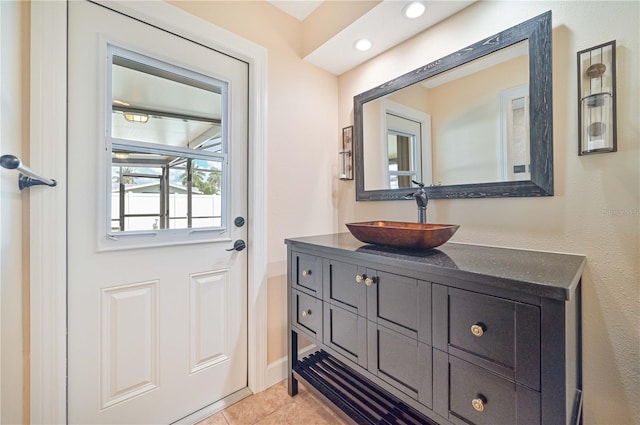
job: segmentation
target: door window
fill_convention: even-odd
[[[227,168],[228,137],[226,125],[228,83],[118,47],[108,45],[107,92],[107,145],[110,176],[107,196],[108,212],[108,234],[131,234],[168,231],[185,232],[193,228],[219,230],[226,228]]]

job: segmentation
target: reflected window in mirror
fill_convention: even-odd
[[[394,189],[401,188],[408,188],[412,187],[412,180],[419,180],[418,171],[421,166],[418,159],[419,155],[420,134],[421,132],[420,123],[407,118],[386,113],[387,137],[387,152],[388,188]]]
[[[400,188],[407,188],[412,186],[411,180],[416,180],[415,143],[415,134],[401,134],[391,131],[388,134],[388,157],[389,187],[393,189]]]
[[[502,166],[502,180],[507,181],[530,180],[530,175],[529,110],[529,85],[523,85],[500,93],[500,162]]]
[[[226,226],[225,208],[226,198],[226,160],[227,148],[226,125],[227,83],[119,47],[108,45],[109,62],[108,81],[107,148],[111,183],[108,190],[108,234],[132,234],[162,231],[184,231],[195,228],[221,230]]]

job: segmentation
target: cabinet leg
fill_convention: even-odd
[[[293,373],[293,369],[296,365],[298,361],[298,336],[296,332],[290,329],[289,334],[289,350],[290,350],[288,358],[288,394],[291,396],[295,396],[298,392],[298,381],[294,378]]]

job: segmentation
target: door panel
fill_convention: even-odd
[[[158,361],[159,357],[158,346],[159,321],[158,310],[158,280],[136,284],[109,288],[102,291],[102,351],[101,356],[102,406],[106,408],[140,395],[159,387]]]
[[[194,373],[221,362],[229,360],[232,356],[232,348],[229,343],[229,337],[225,331],[231,327],[229,309],[225,301],[229,299],[230,285],[230,273],[227,269],[191,275],[190,300],[190,335],[191,367],[190,372]]]
[[[92,3],[76,1],[69,2],[68,135],[68,415],[69,423],[168,423],[178,420],[247,386],[247,251],[226,251],[238,239],[247,240],[247,226],[239,227],[228,223],[214,230],[148,226],[145,232],[110,235],[108,206],[112,188],[110,139],[107,130],[113,96],[109,90],[106,53],[109,44],[224,82],[228,85],[228,99],[222,121],[225,152],[215,152],[224,163],[226,198],[219,215],[226,217],[247,216],[247,128],[248,68],[247,64]],[[165,180],[163,184],[176,188],[170,195],[178,195],[189,183]],[[195,158],[189,166],[198,167]],[[144,174],[144,169],[129,174]]]

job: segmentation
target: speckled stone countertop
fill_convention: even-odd
[[[338,253],[346,258],[359,259],[386,265],[395,265],[407,268],[457,277],[462,275],[493,286],[511,290],[515,288],[524,293],[563,301],[570,300],[580,280],[586,261],[586,256],[465,244],[448,242],[435,249],[415,251],[365,244],[357,240],[349,233],[339,233],[326,235],[286,239],[285,242],[292,247],[312,249],[329,254]]]

